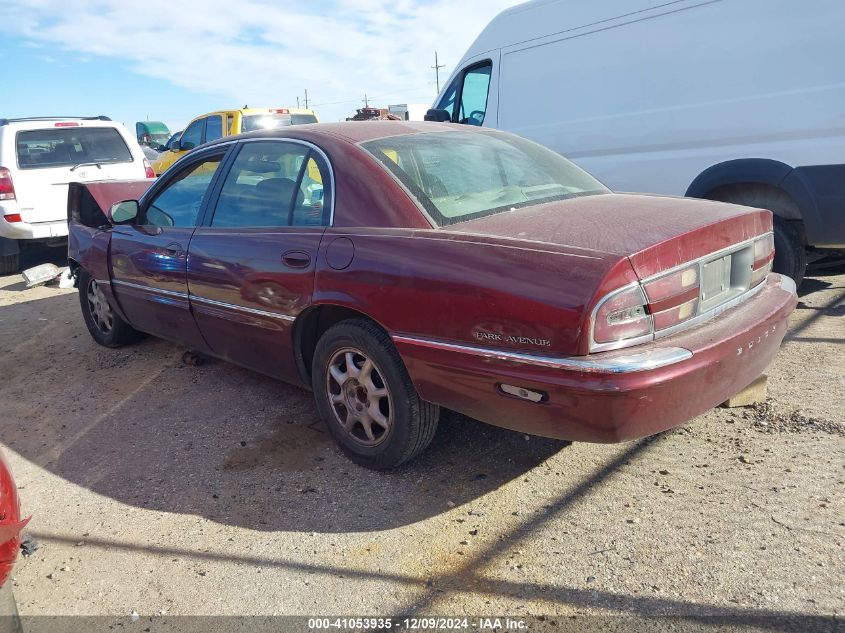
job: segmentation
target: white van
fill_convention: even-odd
[[[67,221],[68,182],[76,181],[139,179],[155,177],[151,167],[136,140],[122,124],[111,121],[107,116],[85,118],[53,117],[14,119],[0,119],[0,275],[18,271],[20,245],[27,243],[63,243],[68,234]]]
[[[569,157],[613,189],[716,199],[767,208],[775,212],[776,269],[800,281],[808,260],[831,254],[845,255],[845,41],[845,3],[840,0],[556,0],[536,0],[506,10],[491,21],[464,56],[426,118],[500,128],[537,141]]]

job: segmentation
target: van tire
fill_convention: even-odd
[[[121,318],[101,292],[97,292],[97,282],[81,267],[78,274],[78,290],[81,309],[86,326],[93,339],[99,344],[105,347],[116,348],[135,342],[147,336],[136,330]],[[104,325],[103,313],[97,315],[89,297],[89,292],[97,297],[96,302],[104,301],[108,309],[108,327]]]
[[[0,275],[6,275],[18,272],[20,266],[19,255],[17,253],[12,255],[0,256]]]
[[[800,285],[806,272],[807,256],[798,228],[800,221],[785,219],[800,217],[800,210],[790,196],[780,189],[767,185],[755,184],[731,185],[714,190],[707,195],[708,199],[726,202],[770,210],[774,215],[774,226],[775,256],[773,264],[773,271],[790,277],[795,281],[796,285]]]

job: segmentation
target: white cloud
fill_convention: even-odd
[[[366,91],[379,104],[402,102],[429,103],[435,97],[433,54],[437,48],[441,62],[448,66],[441,71],[441,83],[482,28],[503,8],[515,4],[515,0],[474,0],[470,2],[401,0],[369,6],[356,0],[319,0],[309,3],[291,3],[266,0],[211,0],[201,3],[155,0],[139,3],[78,0],[14,0],[5,6],[8,26],[34,44],[48,44],[81,55],[98,55],[121,61],[133,71],[222,99],[221,105],[293,105],[305,89],[324,120],[334,120],[353,113]],[[340,101],[352,102],[319,106]]]

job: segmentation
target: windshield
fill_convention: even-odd
[[[418,200],[439,227],[536,204],[579,196],[610,192],[600,182],[561,156],[539,145],[516,136],[488,132],[451,131],[394,136],[362,143],[363,147],[372,154],[405,185]]]
[[[268,129],[272,129],[294,125],[317,123],[317,117],[311,114],[292,114],[268,113],[267,114],[247,115],[242,118],[242,132],[247,132]]]
[[[18,133],[16,139],[16,146],[19,168],[24,169],[71,166],[86,163],[116,163],[133,161],[130,151],[117,129],[100,127],[67,127],[22,131]]]

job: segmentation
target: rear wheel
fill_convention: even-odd
[[[80,269],[78,279],[79,298],[84,320],[89,332],[94,340],[102,346],[115,348],[140,340],[144,335],[133,328],[116,313],[108,300],[98,282],[84,270]]]
[[[380,470],[393,468],[414,458],[430,444],[436,430],[439,417],[439,407],[424,401],[419,397],[403,364],[389,337],[372,323],[358,319],[344,321],[328,329],[318,341],[312,365],[313,390],[319,412],[334,438],[350,459],[362,466]]]
[[[0,275],[12,274],[19,271],[19,254],[12,255],[0,256]]]
[[[777,188],[761,184],[748,184],[727,186],[716,190],[707,196],[710,199],[770,210],[774,215],[774,235],[776,252],[773,264],[773,271],[788,276],[799,286],[804,277],[807,264],[807,254],[795,224],[801,216],[799,208],[789,195]]]

